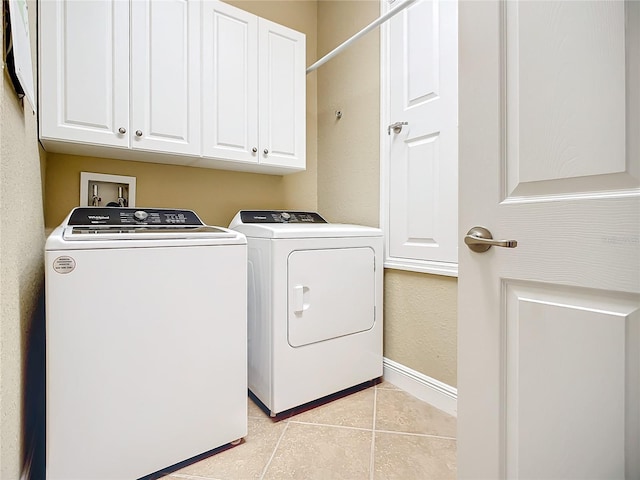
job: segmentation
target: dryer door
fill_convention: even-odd
[[[368,247],[293,251],[288,257],[288,343],[294,348],[368,330],[373,327],[375,318],[375,279],[374,250]]]

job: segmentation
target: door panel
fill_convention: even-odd
[[[501,360],[505,368],[506,452],[506,478],[624,478],[626,419],[636,417],[640,406],[637,388],[626,389],[625,385],[637,385],[638,372],[637,361],[640,348],[639,326],[640,310],[633,296],[568,287],[559,288],[554,285],[510,282],[505,281],[506,314],[503,325],[506,339]]]
[[[401,174],[394,178],[404,178],[407,182],[407,218],[422,220],[407,222],[404,241],[405,246],[430,246],[438,249],[438,244],[434,238],[438,227],[436,220],[439,203],[438,198],[439,186],[436,180],[440,160],[439,151],[440,144],[438,133],[415,138],[406,143],[407,151],[406,164],[398,167],[397,172]],[[397,231],[391,231],[391,238],[392,243],[396,238]]]
[[[595,2],[586,6],[578,2],[513,2],[506,5],[507,59],[507,130],[508,155],[518,162],[518,181],[523,182],[547,181],[621,172],[625,170],[625,117],[624,4],[620,1],[615,8]]]
[[[629,118],[627,99],[631,93],[625,74],[625,51],[634,41],[625,42],[625,5],[619,1],[615,7],[596,2],[586,5],[580,2],[508,2],[505,9],[506,47],[504,53],[506,68],[506,196],[527,196],[630,187],[638,177],[638,161],[632,162],[631,150],[637,151],[638,135],[632,135],[626,140],[626,123],[630,122],[631,131],[639,131],[638,118]],[[628,82],[639,82],[637,57],[629,60],[636,64],[634,73],[629,75]],[[635,149],[630,149],[630,142],[636,143]],[[627,28],[627,35],[634,33]]]
[[[365,331],[373,327],[375,316],[375,263],[374,251],[369,247],[336,249],[295,251],[290,254],[288,260],[288,343],[294,348],[350,334]]]
[[[131,135],[133,148],[196,155],[200,153],[200,61],[199,14],[200,2],[181,0],[167,0],[160,2],[132,2],[132,112]],[[169,33],[167,25],[172,25]]]
[[[628,53],[640,51],[640,5],[636,2],[558,2],[463,2],[460,9],[460,232],[484,224],[496,238],[518,240],[516,249],[492,248],[485,253],[473,253],[461,242],[459,294],[459,340],[458,471],[460,478],[639,478],[640,462],[637,455],[640,430],[640,189],[637,160],[637,135],[629,139],[629,128],[637,128],[639,103],[638,59]]]
[[[438,262],[457,263],[457,35],[457,3],[422,0],[409,7],[391,20],[390,35],[390,123],[402,121],[409,123],[398,133],[387,131],[391,138],[389,170],[389,237],[388,256]]]
[[[306,94],[305,61],[306,56],[305,35],[261,18],[259,22],[259,69],[260,73],[259,98],[259,109],[260,163],[264,164],[304,168],[306,155],[306,118],[305,114]]]
[[[106,145],[128,147],[128,136],[118,134],[118,128],[129,128],[129,10],[126,2],[94,1],[90,2],[72,1],[41,2],[40,47],[40,68],[41,108],[40,117],[41,135],[45,138],[64,138],[74,141]]]
[[[412,12],[405,15],[404,23],[405,31],[403,37],[404,62],[407,70],[402,78],[404,85],[403,91],[404,97],[402,108],[418,107],[428,101],[436,99],[440,94],[439,78],[442,72],[440,66],[439,36],[440,24],[438,2],[423,2],[414,7]]]
[[[259,155],[251,150],[258,147],[258,20],[256,16],[221,2],[207,2],[203,3],[203,133],[203,155],[208,157],[227,158],[237,161],[257,163]]]

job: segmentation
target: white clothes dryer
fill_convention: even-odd
[[[249,390],[267,407],[272,416],[292,408],[382,376],[383,288],[383,235],[380,229],[363,226],[327,223],[318,213],[291,211],[239,211],[229,227],[246,235],[248,243],[248,373]]]
[[[142,477],[246,436],[247,430],[246,331],[246,240],[243,235],[225,228],[206,226],[193,211],[179,209],[76,208],[47,239],[45,249],[46,325],[46,480],[129,480]]]

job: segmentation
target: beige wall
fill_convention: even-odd
[[[49,154],[47,163],[46,186],[46,226],[50,228],[59,224],[74,206],[79,205],[80,187],[80,171],[123,175],[136,177],[136,205],[147,207],[187,208],[195,211],[208,224],[227,226],[232,218],[239,209],[264,208],[273,208],[277,209],[285,207],[282,176],[263,175],[171,165],[167,165],[58,154]]]
[[[78,206],[80,171],[90,172],[136,176],[136,206],[188,208],[195,210],[206,223],[227,226],[237,210],[255,208],[276,209],[287,208],[317,210],[317,168],[316,85],[315,77],[307,76],[307,171],[285,176],[275,176],[188,167],[56,154],[49,154],[47,163],[45,208],[46,214],[46,226],[52,228],[59,224],[74,206]],[[234,0],[229,3],[260,16],[302,32],[306,34],[307,48],[307,65],[316,59],[316,1],[308,1]]]
[[[316,70],[318,83],[318,209],[329,221],[379,226],[379,36],[371,32],[345,51]],[[379,16],[379,3],[375,1],[337,1],[321,0],[318,5],[318,57],[324,55]],[[335,111],[341,111],[343,118],[336,118]]]
[[[27,336],[36,310],[43,283],[43,259],[44,239],[41,164],[37,139],[36,119],[26,101],[24,110],[4,70],[0,90],[0,327],[0,478],[10,480],[18,479],[23,458],[24,429],[22,420]],[[31,29],[32,53],[35,53],[35,2],[28,1],[29,19]]]
[[[379,136],[381,132],[379,102],[379,35],[377,30],[364,37],[347,50],[317,70],[318,82],[318,210],[333,222],[350,222],[378,226],[380,217],[379,180],[380,171]],[[452,386],[456,386],[457,279],[386,269],[385,280],[384,354],[388,358]],[[323,55],[379,16],[379,2],[370,0],[320,0],[318,4],[318,55]],[[336,119],[335,110],[341,110],[343,115],[340,120]]]
[[[307,101],[306,105],[307,139],[307,171],[285,176],[282,182],[285,208],[314,211],[318,209],[317,201],[317,84],[315,75],[307,75]],[[259,16],[302,32],[306,34],[306,66],[316,61],[317,41],[317,0],[282,1],[270,0],[225,0],[226,2]]]
[[[385,356],[403,365],[418,371],[452,386],[457,386],[457,278],[438,276],[397,270],[387,269],[385,273],[385,331],[384,346]]]

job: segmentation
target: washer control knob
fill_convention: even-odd
[[[281,218],[286,221],[290,220],[291,216],[288,212],[282,212],[281,214]]]
[[[149,214],[145,211],[143,210],[139,210],[134,212],[134,216],[135,220],[139,221],[143,221],[147,219],[148,215]]]

